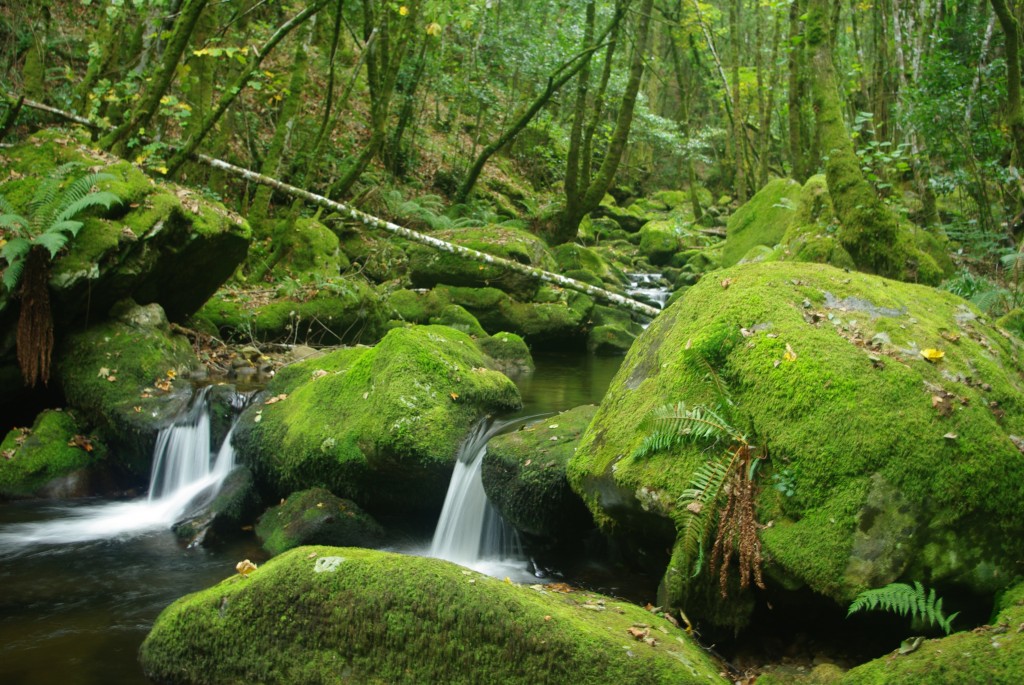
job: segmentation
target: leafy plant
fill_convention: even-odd
[[[733,406],[727,387],[706,356],[690,349],[688,359],[707,370],[704,381],[713,386],[720,402],[714,407],[700,405],[688,406],[683,402],[663,406],[650,413],[641,424],[649,433],[633,454],[633,458],[643,458],[655,452],[663,452],[685,443],[726,444],[725,450],[713,454],[697,468],[679,498],[689,514],[684,521],[682,533],[683,550],[688,559],[693,560],[693,578],[703,569],[707,541],[710,536],[709,520],[717,514],[717,529],[711,553],[710,568],[712,573],[718,570],[721,595],[727,596],[728,572],[733,556],[738,557],[741,589],[749,587],[751,580],[760,588],[765,588],[762,575],[762,553],[756,516],[756,488],[754,477],[760,459],[744,434],[734,424],[732,418]]]
[[[0,257],[7,262],[1,281],[8,292],[16,293],[21,301],[17,334],[17,355],[26,385],[48,383],[53,343],[53,325],[48,287],[49,276],[52,260],[80,230],[83,223],[75,218],[94,206],[107,208],[121,201],[113,192],[97,190],[96,183],[114,177],[103,173],[92,173],[69,178],[82,165],[75,163],[61,165],[40,182],[24,214],[20,214],[5,196],[0,195],[0,229],[5,231],[7,238],[0,251]]]
[[[934,589],[926,590],[920,582],[914,580],[914,587],[904,583],[891,583],[884,587],[867,590],[859,594],[851,604],[848,611],[848,616],[859,611],[881,610],[895,613],[938,626],[948,635],[951,631],[951,625],[959,611],[945,617],[942,608],[942,599],[937,597]]]

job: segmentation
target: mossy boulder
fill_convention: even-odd
[[[444,561],[354,548],[300,547],[270,560],[246,577],[236,575],[212,587],[178,600],[159,616],[139,652],[145,675],[156,682],[193,684],[235,682],[284,683],[306,682],[327,683],[470,683],[493,682],[528,685],[549,682],[586,684],[625,683],[722,683],[717,664],[679,628],[639,607],[587,592],[563,593],[499,581]]]
[[[587,351],[594,354],[612,356],[625,354],[643,329],[642,325],[633,320],[630,314],[626,311],[598,304],[594,306],[590,316],[593,325],[588,334],[587,343]]]
[[[429,323],[431,318],[440,315],[441,310],[451,303],[446,289],[442,288],[430,289],[432,290],[419,291],[407,289],[395,290],[388,295],[387,304],[392,311],[393,318],[410,323],[425,324]]]
[[[516,431],[496,436],[489,441],[481,467],[484,488],[490,500],[514,527],[529,534],[554,540],[574,538],[593,524],[585,505],[569,486],[565,473],[566,466],[576,447],[579,437],[589,424],[597,410],[596,406],[586,405],[540,420]]]
[[[273,274],[278,279],[286,277],[296,279],[304,283],[317,283],[337,279],[342,272],[350,266],[350,261],[341,249],[338,236],[317,220],[309,217],[302,217],[281,227],[281,234],[275,241],[274,267]]]
[[[486,355],[490,357],[496,369],[511,376],[534,371],[535,365],[530,351],[523,338],[513,333],[499,332],[494,335],[481,338],[476,341],[478,346]]]
[[[550,287],[545,287],[537,291],[535,302],[519,302],[497,288],[476,288],[444,287],[445,297],[466,309],[475,316],[486,331],[493,334],[502,331],[516,333],[534,346],[565,345],[567,341],[576,341],[582,346],[594,301],[590,297],[579,292]]]
[[[609,263],[597,252],[589,248],[573,243],[565,243],[552,249],[552,253],[561,272],[567,275],[578,270],[584,270],[599,278],[597,285],[602,286],[602,282],[614,285],[624,285],[627,280],[626,276],[618,269]]]
[[[384,529],[354,502],[337,497],[324,488],[317,487],[293,493],[282,503],[267,510],[258,521],[255,530],[265,550],[275,556],[295,547],[312,544],[359,547],[374,547],[380,545],[384,538]]]
[[[216,330],[222,338],[235,341],[286,342],[319,345],[333,345],[358,342],[373,342],[380,338],[391,315],[380,290],[359,277],[336,279],[308,290],[301,288],[294,294],[268,300],[264,291],[257,289],[225,289],[218,292],[193,317],[196,324]]]
[[[597,219],[608,218],[613,220],[627,233],[634,234],[638,232],[644,224],[648,222],[652,217],[640,204],[634,203],[626,207],[621,207],[607,195],[606,200],[589,215]]]
[[[188,339],[172,333],[159,305],[152,304],[141,307],[127,301],[114,308],[112,319],[67,337],[57,352],[57,374],[68,404],[93,425],[116,456],[118,464],[136,476],[147,477],[158,430],[169,425],[187,405],[192,395],[191,385],[179,379],[198,363]]]
[[[604,527],[635,529],[634,521],[657,517],[672,522],[677,532],[673,555],[663,582],[664,601],[719,622],[740,625],[748,618],[741,594],[722,602],[705,573],[688,584],[695,563],[680,540],[691,514],[681,497],[696,469],[709,458],[703,443],[638,458],[632,455],[648,433],[638,426],[653,409],[675,402],[713,407],[721,401],[708,377],[708,365],[731,391],[733,421],[755,445],[767,445],[769,460],[760,467],[758,510],[761,522],[773,524],[761,531],[768,581],[782,588],[807,587],[844,605],[863,589],[914,578],[936,587],[955,586],[983,595],[995,593],[1015,576],[1014,561],[1024,555],[1024,541],[1018,533],[1024,523],[1024,407],[1020,341],[989,324],[964,300],[945,292],[819,265],[764,263],[736,267],[701,281],[654,320],[630,350],[568,468],[570,481]],[[791,497],[770,486],[780,478],[790,485]]]
[[[416,244],[408,248],[410,276],[414,287],[431,288],[439,284],[467,287],[492,287],[500,289],[522,302],[531,301],[539,286],[538,279],[506,268],[502,266],[474,260],[430,247]],[[487,226],[434,232],[433,236],[446,241],[523,264],[550,271],[556,266],[544,242],[532,234],[522,230],[498,226]]]
[[[83,320],[91,313],[104,312],[126,296],[144,304],[154,302],[160,304],[171,319],[178,320],[197,310],[233,272],[246,256],[250,231],[245,220],[198,192],[174,184],[154,181],[129,162],[118,160],[87,146],[87,132],[48,130],[4,151],[0,159],[0,168],[7,179],[0,190],[15,207],[24,209],[32,197],[39,179],[60,165],[71,162],[109,174],[115,178],[99,183],[100,189],[112,191],[123,201],[102,214],[90,215],[66,252],[55,260],[50,281],[56,320],[66,329]],[[4,309],[5,294],[0,294],[0,312]]]
[[[725,267],[735,265],[754,247],[758,245],[773,247],[781,241],[795,213],[801,190],[801,185],[791,179],[773,179],[730,216],[727,223],[727,236],[723,251],[721,265]]]
[[[588,214],[581,220],[577,232],[577,240],[586,245],[594,245],[607,240],[624,238],[627,234],[622,228],[617,221],[609,217],[593,216]]]
[[[442,308],[438,315],[431,317],[428,323],[448,326],[461,331],[472,337],[485,337],[487,334],[482,327],[477,319],[462,306],[455,304],[449,304]]]
[[[35,497],[52,497],[56,498],[79,497],[94,494],[91,487],[91,477],[106,457],[106,449],[103,443],[94,437],[82,434],[82,429],[73,413],[65,411],[47,410],[39,414],[31,428],[16,428],[8,432],[0,445],[0,498],[7,499]]]
[[[669,264],[673,256],[680,250],[683,233],[683,226],[675,220],[653,220],[645,224],[640,230],[640,251],[653,266],[663,266]]]
[[[373,511],[416,511],[440,507],[458,447],[475,421],[487,414],[514,409],[521,404],[517,388],[506,376],[490,368],[492,363],[468,335],[442,325],[391,329],[375,347],[342,348],[318,358],[284,367],[269,384],[266,393],[273,402],[255,404],[244,411],[233,437],[241,459],[251,466],[262,484],[275,498],[313,486],[322,486]]]

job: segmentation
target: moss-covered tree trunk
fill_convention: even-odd
[[[581,218],[599,206],[605,194],[612,184],[628,140],[633,118],[633,114],[644,68],[653,0],[642,0],[638,13],[638,21],[632,58],[630,64],[629,77],[623,94],[612,135],[601,165],[588,187],[573,215],[565,213],[551,236],[551,242],[557,244],[574,240]]]
[[[790,49],[788,61],[788,148],[791,176],[802,183],[806,181],[809,175],[806,160],[806,152],[809,142],[804,134],[801,100],[801,96],[804,90],[805,48],[804,43],[795,40],[800,34],[800,23],[805,0],[794,0],[790,6],[789,23]]]
[[[1021,98],[1020,29],[1017,19],[1004,0],[991,0],[991,4],[1003,31],[1005,39],[1005,50],[1007,78],[1007,99],[1005,117],[1010,130],[1014,151],[1015,163],[1019,166],[1024,163],[1024,111]]]
[[[853,258],[859,269],[894,277],[899,276],[903,266],[897,256],[898,221],[880,200],[863,175],[848,131],[845,125],[833,61],[830,36],[829,0],[810,0],[806,28],[806,40],[812,59],[811,87],[819,140],[825,163],[826,174],[830,197],[841,224],[840,241]]]
[[[146,126],[155,114],[162,98],[166,93],[174,79],[180,60],[190,40],[200,15],[205,8],[208,0],[185,0],[180,10],[170,38],[164,50],[162,62],[147,87],[146,94],[139,105],[133,109],[124,122],[100,140],[100,146],[105,149],[124,152],[124,144],[127,139]]]

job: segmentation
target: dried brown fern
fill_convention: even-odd
[[[758,533],[760,526],[756,517],[756,504],[757,488],[750,476],[752,459],[756,458],[747,444],[741,444],[733,455],[736,467],[731,470],[729,481],[724,489],[726,500],[720,514],[710,562],[711,573],[718,571],[721,593],[724,599],[728,594],[728,573],[731,561],[734,556],[738,557],[741,590],[748,588],[752,578],[757,587],[765,589],[762,573],[763,560],[761,542]]]

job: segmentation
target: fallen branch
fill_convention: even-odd
[[[562,287],[586,294],[600,300],[653,318],[659,313],[659,309],[602,288],[557,274],[441,240],[397,225],[304,189],[293,186],[278,180],[203,154],[193,152],[191,156],[195,161],[226,172],[251,182],[267,186],[288,195],[343,214],[369,227],[384,230],[408,240],[469,259],[503,267]],[[98,130],[106,128],[99,123],[73,113],[67,112],[25,98],[24,106],[53,114],[67,120]]]

